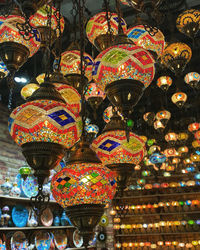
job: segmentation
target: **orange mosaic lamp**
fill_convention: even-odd
[[[165,126],[166,126],[171,117],[171,113],[170,112],[166,110],[163,110],[156,113],[156,119],[161,121],[164,125]]]
[[[178,17],[176,21],[176,26],[179,31],[192,38],[194,38],[200,29],[200,11],[195,9],[190,9],[181,13]]]
[[[191,72],[187,74],[186,74],[184,78],[184,81],[193,88],[195,88],[199,89],[200,75],[199,73],[195,72]]]
[[[138,25],[128,29],[126,35],[127,33],[128,38],[132,40],[135,44],[153,53],[154,56],[155,54],[155,58],[160,57],[164,51],[165,45],[165,39],[163,34],[159,29],[153,36],[149,34],[149,32],[145,29],[144,25]]]
[[[39,90],[39,85],[37,84],[32,83],[25,85],[21,90],[21,97],[25,100],[31,96],[38,88]]]
[[[171,98],[172,101],[177,107],[182,108],[185,103],[187,99],[187,95],[185,93],[181,92],[176,92],[178,93],[173,94]]]
[[[119,21],[118,16],[116,13],[112,13],[108,12],[108,14],[105,12],[101,12],[90,18],[90,19],[87,24],[86,29],[86,33],[89,41],[100,51],[102,51],[106,49],[111,46],[113,41],[115,37],[118,33],[118,29]],[[127,26],[125,21],[122,17],[121,22],[121,26],[123,30],[124,34],[126,32],[127,28]],[[110,26],[110,30],[111,32],[109,34],[109,24]],[[109,22],[107,19],[107,14],[109,18]]]
[[[157,81],[157,86],[163,90],[163,91],[167,91],[172,84],[172,78],[168,76],[162,76],[158,78]]]
[[[59,14],[57,9],[47,4],[43,6],[35,13],[35,14],[30,17],[30,25],[36,28],[40,32],[41,38],[41,47],[44,48],[48,46],[49,34],[49,29],[50,29],[47,24],[48,24],[48,13],[51,13],[51,43],[53,44],[55,40],[59,35],[58,26]],[[63,17],[61,17],[60,20],[61,33],[63,33],[65,22]]]

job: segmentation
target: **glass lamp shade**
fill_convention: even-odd
[[[51,6],[49,5],[44,5],[33,15],[30,18],[30,25],[37,28],[39,31],[41,35],[41,47],[46,47],[48,43],[49,33],[49,28],[47,27],[48,19],[48,12],[50,12],[51,10]],[[59,32],[57,28],[58,26],[59,14],[57,9],[53,7],[52,6],[51,24],[52,33],[51,36],[51,42],[53,43],[58,35],[59,37]],[[60,21],[61,31],[63,34],[64,26],[65,22],[63,17],[61,17]]]
[[[193,88],[199,88],[198,84],[199,85],[200,78],[200,74],[196,72],[191,72],[187,74],[186,75],[184,79],[184,81],[188,84]]]
[[[45,73],[42,73],[36,77],[37,82],[40,84],[42,84],[44,82],[45,78]],[[51,78],[51,73],[50,76]]]
[[[188,139],[188,137],[189,137],[187,133],[183,132],[182,132],[178,134],[178,141],[181,142],[185,143]]]
[[[150,162],[153,164],[161,164],[165,162],[167,158],[166,157],[164,154],[158,153],[153,153],[149,158]]]
[[[106,12],[101,12],[90,18],[90,19],[87,24],[86,29],[86,33],[89,40],[99,51],[102,51],[110,47],[114,39],[114,38],[118,33],[118,27],[119,23],[118,16],[116,13],[112,13],[108,12],[108,16],[110,21],[110,26],[111,34],[109,34],[109,28],[108,21],[106,17]],[[127,30],[127,26],[125,21],[122,17],[121,23],[124,34]]]
[[[71,110],[67,108],[65,104],[57,101],[49,100],[36,100],[25,103],[13,110],[10,116],[9,121],[9,131],[12,137],[17,144],[21,146],[27,143],[34,142],[49,142],[62,145],[66,148],[70,148],[79,140],[81,133],[82,122],[80,117],[76,117]]]
[[[161,121],[166,127],[167,123],[171,117],[171,113],[170,112],[166,110],[163,110],[156,113],[156,119]]]
[[[190,47],[187,44],[178,42],[180,43],[173,43],[168,45],[165,49],[162,55],[161,60],[162,63],[173,72],[178,75],[182,74],[181,73],[184,69],[186,65],[190,60],[192,56],[192,51]]]
[[[103,120],[107,123],[108,123],[113,115],[113,107],[111,106],[109,106],[104,110],[103,115]],[[117,111],[118,115],[122,117],[123,118],[121,113],[118,111],[118,113]]]
[[[93,73],[93,78],[96,83],[106,94],[108,98],[114,106],[118,107],[120,112],[124,115],[127,116],[140,99],[143,93],[144,88],[148,87],[152,81],[154,77],[155,71],[154,60],[150,53],[142,48],[135,45],[129,44],[125,44],[121,45],[116,45],[109,48],[100,53],[96,58],[94,62]]]
[[[163,123],[159,120],[156,120],[154,123],[154,129],[158,131],[160,133],[162,133],[164,131],[165,127]]]
[[[78,50],[69,50],[71,51],[66,51],[62,53],[61,58],[60,67],[61,65],[61,72],[66,78],[74,88],[75,88],[79,91],[80,88],[82,93],[82,89],[84,87],[79,85],[81,85],[80,80],[81,70],[80,66],[81,62],[80,51]],[[84,62],[86,63],[85,68],[85,76],[89,82],[90,81],[92,80],[93,59],[89,54],[85,53],[84,54]]]
[[[173,94],[171,98],[172,102],[175,104],[176,104],[177,107],[182,108],[187,99],[187,95],[185,93],[181,92],[176,92],[178,93]]]
[[[200,124],[196,122],[189,124],[188,129],[189,132],[194,133],[198,131],[200,127]]]
[[[200,130],[196,131],[194,135],[196,140],[200,140]]]
[[[6,66],[3,61],[0,60],[0,80],[7,76],[9,73],[9,72]]]
[[[187,155],[188,151],[189,151],[187,146],[181,146],[183,147],[179,147],[178,150],[179,156],[183,156],[181,157],[185,156],[184,157]]]
[[[52,179],[51,184],[51,189],[54,199],[64,208],[71,206],[86,204],[105,204],[110,203],[114,196],[116,191],[116,183],[114,174],[107,167],[103,167],[101,163],[78,163],[76,164],[72,164],[66,165],[66,167],[55,175]]]
[[[176,25],[178,30],[188,36],[194,38],[198,31],[199,31],[200,27],[200,11],[198,10],[193,9],[189,9],[181,13],[178,17],[176,21]]]
[[[128,29],[126,35],[127,33],[128,38],[132,40],[135,44],[151,52],[157,56],[154,57],[160,57],[162,54],[164,50],[165,45],[165,41],[163,33],[160,30],[152,36],[149,33],[145,28],[143,25],[138,25]]]
[[[32,31],[34,31],[34,35],[32,38],[30,34],[28,36],[27,34],[27,39],[24,39],[22,35],[19,32],[18,27],[17,29],[17,24],[21,25],[25,23],[25,18],[19,15],[9,15],[8,17],[0,16],[0,56],[9,71],[17,70],[25,63],[28,58],[28,57],[32,57],[38,50],[40,47],[40,41],[41,41],[39,33],[36,29]]]
[[[106,96],[104,92],[99,88],[95,82],[92,82],[88,84],[86,93],[85,94],[85,98],[87,102],[89,98],[98,97],[102,99],[103,100],[104,100]]]
[[[178,139],[178,135],[177,134],[173,132],[170,132],[165,135],[165,140],[169,143],[173,145],[175,144]]]
[[[155,119],[155,114],[152,112],[148,112],[144,114],[143,117],[144,121],[148,123],[149,126],[152,126]]]
[[[32,173],[32,171],[30,167],[28,166],[24,166],[19,169],[19,173],[22,177],[26,177]]]
[[[200,141],[198,140],[196,140],[192,142],[193,149],[194,148],[200,148]]]
[[[168,148],[164,150],[164,152],[165,156],[169,158],[170,157],[177,157],[178,155],[178,153],[175,148]]]
[[[103,133],[96,138],[93,142],[91,146],[98,156],[104,165],[108,166],[109,165],[121,164],[122,168],[125,163],[124,167],[128,166],[131,164],[137,165],[140,163],[144,156],[146,152],[145,145],[144,141],[138,136],[131,132],[130,133],[130,137],[129,142],[127,142],[126,133],[125,131],[121,130],[114,130],[112,131],[108,131]]]
[[[32,83],[25,85],[21,90],[21,97],[25,100],[33,94],[39,87],[39,85],[37,84]]]
[[[97,125],[93,124],[90,124],[86,126],[85,129],[87,133],[91,133],[98,134],[99,130],[99,127]]]
[[[167,91],[168,89],[172,84],[172,78],[168,76],[162,76],[158,78],[157,81],[157,86],[163,90],[163,91]]]

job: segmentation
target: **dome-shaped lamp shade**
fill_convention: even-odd
[[[188,36],[194,38],[195,36],[198,32],[200,28],[200,11],[198,10],[193,9],[189,9],[181,13],[178,17],[176,21],[176,25],[178,30]]]
[[[39,74],[36,78],[37,82],[40,84],[42,84],[44,82],[45,78],[45,73],[43,73]],[[51,78],[51,73],[50,76]]]
[[[32,83],[25,85],[21,90],[21,97],[25,100],[33,94],[39,87],[39,85],[37,84]]]
[[[114,174],[108,168],[104,167],[100,164],[94,163],[82,163],[78,164],[73,164],[67,165],[64,169],[59,172],[52,178],[51,185],[51,189],[54,199],[64,208],[69,206],[73,206],[85,204],[106,204],[110,202],[113,198],[115,194],[116,190],[116,183]]]
[[[130,133],[130,137],[129,142],[127,142],[126,133],[125,131],[121,130],[114,130],[116,131],[111,131],[105,132],[97,137],[93,142],[91,146],[98,156],[104,165],[127,164],[127,166],[131,164],[137,165],[140,163],[144,156],[146,151],[145,146],[145,142],[138,136],[131,132]]]
[[[164,131],[165,127],[163,123],[159,120],[156,120],[154,123],[154,129],[158,131],[160,133],[162,133]]]
[[[182,108],[187,99],[187,95],[184,93],[182,92],[178,92],[176,93],[173,95],[172,95],[171,99],[174,104],[176,104],[177,107]]]
[[[189,132],[194,133],[199,130],[200,126],[200,123],[195,122],[190,124],[189,123],[188,130]]]
[[[19,15],[9,15],[8,17],[0,16],[0,57],[5,64],[8,70],[10,71],[14,70],[18,70],[26,61],[28,57],[32,57],[38,50],[40,47],[40,37],[39,33],[36,29],[32,31],[34,32],[33,38],[31,34],[28,34],[25,40],[22,35],[19,32],[17,25],[23,25],[25,22],[25,18]]]
[[[190,60],[192,56],[192,51],[191,49],[187,44],[178,42],[180,43],[173,43],[167,46],[164,51],[161,58],[162,63],[173,72],[178,75],[180,75],[183,70],[184,70],[186,65]]]
[[[170,112],[166,110],[163,110],[156,113],[156,119],[159,120],[166,126],[171,117],[171,113]]]
[[[17,144],[21,146],[21,145],[32,142],[49,142],[58,144],[62,145],[66,148],[72,147],[78,140],[80,138],[82,125],[80,117],[76,117],[71,110],[67,108],[65,104],[57,101],[49,100],[35,100],[23,104],[15,109],[11,114],[9,120],[9,131],[12,137]]]
[[[118,16],[116,13],[112,13],[108,12],[109,21],[107,20],[107,16],[106,12],[101,12],[90,18],[90,19],[87,24],[86,29],[86,33],[89,40],[99,51],[102,51],[110,47],[114,39],[114,38],[118,33],[118,27],[119,23]],[[124,32],[125,33],[127,29],[127,26],[125,21],[122,17],[121,21],[121,25]],[[109,34],[109,26],[110,24],[110,28],[111,34]]]
[[[165,135],[165,140],[172,145],[174,145],[178,139],[178,135],[177,134],[173,132],[170,132]]]
[[[189,135],[188,137],[188,133],[182,132],[181,131],[178,135],[178,139],[179,143],[185,143],[188,139]]]
[[[194,135],[195,137],[195,139],[200,140],[200,130],[199,130],[197,131],[196,131]]]
[[[30,18],[30,25],[37,28],[39,31],[41,35],[41,47],[46,47],[48,43],[49,32],[48,23],[48,12],[51,12],[51,6],[49,5],[44,5],[33,15]],[[59,14],[57,9],[53,7],[52,6],[51,25],[51,30],[52,28],[51,37],[52,44],[59,35],[59,32],[57,28],[58,26]],[[60,21],[61,33],[63,33],[64,27],[65,22],[63,17],[61,17]]]
[[[186,73],[184,80],[187,84],[188,84],[193,88],[199,88],[198,84],[199,85],[200,78],[200,74],[196,72],[191,72],[187,74]]]
[[[93,78],[98,86],[104,91],[105,91],[107,96],[113,105],[119,107],[121,112],[127,114],[137,103],[141,97],[143,92],[144,88],[148,87],[152,81],[155,73],[154,60],[150,53],[142,48],[131,44],[125,44],[123,45],[116,45],[109,48],[99,54],[96,58],[94,62],[93,74]]]
[[[150,35],[148,31],[146,31],[144,26],[142,25],[137,25],[127,30],[127,34],[128,38],[132,40],[135,44],[151,52],[155,53],[155,58],[160,57],[162,54],[164,50],[165,45],[165,41],[164,36],[160,30],[157,32],[152,36]]]
[[[175,148],[167,148],[169,149],[165,149],[164,152],[165,156],[168,157],[177,157],[178,155],[178,153]]]
[[[164,154],[159,153],[155,153],[151,155],[149,159],[152,164],[161,164],[165,162],[167,158],[166,157]]]
[[[0,80],[7,76],[9,73],[9,72],[6,66],[3,61],[0,60]]]
[[[109,106],[104,110],[103,115],[103,120],[107,123],[108,123],[113,115],[113,107],[111,106]],[[119,112],[117,112],[120,117],[121,115],[121,118],[123,118],[121,113]]]
[[[91,133],[98,134],[99,130],[99,127],[97,125],[93,124],[90,124],[86,126],[85,129],[87,133]]]
[[[172,78],[168,76],[162,76],[158,78],[157,81],[157,86],[163,90],[163,91],[167,91],[170,86],[171,86],[172,82]]]
[[[81,69],[81,58],[80,51],[78,50],[69,50],[71,51],[66,51],[62,53],[61,58],[60,67],[61,65],[61,73],[65,76],[72,86],[78,90],[80,94],[82,91],[84,86],[82,86],[80,81]],[[89,54],[85,53],[84,54],[84,63],[87,65],[84,65],[85,71],[85,76],[89,82],[90,81],[92,80],[93,59]]]

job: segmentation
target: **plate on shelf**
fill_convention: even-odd
[[[65,231],[61,230],[58,230],[54,232],[54,239],[55,245],[59,250],[63,250],[66,249],[68,241],[67,236]]]
[[[42,224],[47,227],[51,226],[53,223],[53,216],[52,212],[50,208],[46,208],[46,209],[42,211],[41,218],[40,216],[41,222]]]
[[[51,236],[48,232],[44,231],[40,231],[36,234],[35,239],[35,246],[37,250],[49,250],[51,245],[51,240],[52,240]]]
[[[23,206],[21,205],[17,205],[13,207],[12,212],[12,218],[13,222],[16,227],[25,227],[27,223],[29,214],[27,209]]]
[[[22,177],[21,182],[21,186],[24,193],[26,197],[30,198],[36,196],[38,193],[38,184],[37,179],[34,175],[30,175],[24,180]]]
[[[83,238],[84,237],[80,236],[78,229],[76,229],[73,234],[73,242],[75,246],[76,248],[77,246],[77,248],[82,246],[83,244]]]
[[[11,239],[11,249],[23,250],[28,249],[28,240],[27,240],[25,235],[22,231],[19,231],[15,232]]]

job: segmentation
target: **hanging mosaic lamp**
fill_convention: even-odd
[[[59,14],[56,8],[49,6],[51,5],[45,4],[47,5],[42,6],[35,14],[30,17],[30,25],[36,28],[40,32],[41,38],[41,48],[46,48],[48,45],[49,41],[50,27],[48,27],[48,13],[51,13],[51,46],[55,41],[58,36],[59,36],[59,32],[57,28],[58,26]],[[61,17],[60,20],[61,33],[63,33],[65,22],[63,17]]]
[[[199,89],[200,74],[196,72],[191,72],[187,74],[186,73],[184,80],[187,84],[188,84],[193,88],[195,88]]]
[[[119,21],[118,16],[116,13],[112,13],[108,12],[109,13],[103,12],[101,12],[90,18],[86,26],[86,33],[89,41],[100,51],[102,51],[106,49],[111,46],[113,42],[115,37],[118,33],[118,29]],[[127,26],[125,21],[122,17],[121,21],[121,25],[124,33],[126,32],[127,28]],[[110,26],[110,30],[111,32],[109,34],[109,24]],[[107,14],[109,18],[109,22],[107,19]]]
[[[144,114],[143,117],[144,121],[147,122],[148,125],[151,126],[153,125],[155,118],[155,113],[153,112],[148,112]]]
[[[94,236],[93,230],[99,222],[104,210],[104,206],[108,203],[110,203],[114,196],[116,191],[116,183],[114,174],[107,168],[102,166],[101,162],[95,153],[90,147],[89,143],[81,139],[75,151],[72,151],[65,168],[59,172],[52,178],[51,185],[51,190],[54,198],[58,204],[65,208],[66,213],[73,225],[78,228],[80,235],[83,236],[84,246],[87,246],[89,241]]]
[[[178,153],[175,148],[168,148],[164,150],[164,153],[167,158],[177,157],[178,155]]]
[[[110,120],[113,115],[113,108],[115,112],[116,111],[117,111],[118,115],[121,116],[122,120],[123,118],[122,114],[118,111],[115,109],[117,108],[111,107],[113,106],[109,106],[104,110],[103,115],[103,119],[106,123],[110,122]]]
[[[32,1],[28,0],[19,0],[19,1],[21,5],[22,10],[25,14],[28,18],[29,17],[34,14],[34,13],[48,2],[51,2],[48,0],[30,0]]]
[[[1,15],[0,18],[0,57],[12,75],[16,71],[26,62],[28,58],[33,56],[37,52],[40,47],[40,37],[39,32],[35,29],[33,30],[33,34],[29,33],[25,35],[25,40],[23,35],[19,31],[18,27],[25,23],[25,19],[22,15],[19,9],[14,8],[9,16],[5,17]]]
[[[93,61],[92,57],[88,54],[84,52],[84,60],[85,76],[85,80],[83,83],[81,80],[81,69],[80,67],[81,63],[81,59],[80,50],[76,49],[71,50],[68,48],[69,50],[66,51],[61,54],[61,60],[60,64],[61,68],[61,72],[65,77],[70,84],[81,94],[86,83],[91,81],[92,79],[92,75]]]
[[[126,124],[116,112],[115,112],[109,123],[105,127],[102,134],[97,137],[92,143],[91,147],[95,151],[102,162],[104,166],[106,166],[110,169],[117,172],[118,178],[117,180],[118,184],[118,188],[120,192],[124,190],[126,186],[127,181],[130,176],[130,173],[134,170],[134,166],[138,165],[142,160],[146,152],[145,146],[145,142],[141,138],[135,134],[131,132],[129,134],[129,141],[127,141],[126,133],[125,128],[126,128]]]
[[[150,157],[149,159],[151,163],[156,165],[161,166],[166,160],[167,159],[165,155],[161,153],[153,153]]]
[[[161,60],[164,65],[177,75],[180,75],[183,71],[184,70],[186,65],[190,60],[192,56],[192,51],[190,47],[187,44],[178,42],[179,43],[173,43],[168,45],[165,49],[162,55]]]
[[[124,117],[128,117],[134,107],[140,99],[143,93],[144,89],[148,87],[152,81],[154,77],[155,71],[154,60],[150,53],[142,48],[138,46],[132,44],[123,44],[115,45],[105,50],[99,54],[96,58],[94,62],[93,74],[93,78],[96,83],[106,94],[108,98],[113,105],[117,107]]]
[[[86,88],[87,88],[85,95],[85,98],[88,103],[89,103],[92,108],[94,112],[94,117],[96,120],[97,116],[96,112],[100,104],[102,103],[106,96],[104,92],[97,86],[95,82],[92,82],[88,84]]]
[[[183,147],[179,147],[178,150],[177,150],[180,157],[185,158],[187,155],[189,151],[188,147],[186,146],[181,146]]]
[[[161,121],[161,123],[165,126],[166,126],[171,117],[171,113],[170,112],[166,110],[163,110],[156,113],[156,119]]]
[[[97,135],[99,131],[99,127],[97,125],[93,124],[88,124],[90,125],[85,126],[85,129],[87,133],[87,137],[90,143],[91,142],[92,142]]]
[[[172,84],[172,78],[168,76],[162,76],[158,78],[157,81],[157,86],[163,90],[163,91],[167,91]]]
[[[154,9],[160,2],[160,0],[152,0],[148,1],[138,0],[120,0],[121,3],[125,5],[127,5],[143,12],[148,12],[150,7],[152,9]]]
[[[32,83],[25,85],[21,90],[20,95],[21,93],[21,97],[25,100],[31,96],[38,88],[39,90],[39,85],[34,83]]]
[[[176,26],[179,31],[192,38],[194,38],[200,29],[200,11],[198,10],[192,9],[188,9],[190,10],[186,10],[179,15],[176,21]]]
[[[158,131],[160,133],[162,133],[164,131],[165,127],[161,121],[160,120],[156,120],[154,123],[154,129]]]
[[[186,143],[186,140],[187,142],[189,135],[188,137],[188,133],[184,132],[180,132],[179,134],[178,132],[178,139],[179,143],[183,143],[182,144]]]
[[[165,140],[172,146],[174,146],[178,139],[178,135],[177,134],[173,132],[170,132],[165,135]]]
[[[6,66],[3,61],[0,60],[0,81],[4,78],[9,74],[9,72]]]
[[[149,51],[153,54],[153,55],[156,60],[158,56],[159,57],[163,54],[165,46],[165,39],[163,34],[159,29],[153,36],[149,34],[149,32],[145,29],[144,25],[138,25],[128,29],[126,35],[127,33],[128,38],[132,40],[136,45],[141,47]]]
[[[192,146],[194,149],[199,151],[200,149],[200,140],[196,140],[192,142]]]
[[[176,92],[176,93],[172,95],[171,99],[172,101],[177,107],[182,108],[185,103],[187,99],[187,95],[185,93],[181,92]]]
[[[48,82],[44,82],[38,90],[36,90],[26,103],[14,109],[9,118],[9,132],[16,143],[21,146],[23,155],[24,155],[29,166],[35,170],[35,174],[38,178],[39,185],[42,186],[45,178],[50,174],[50,170],[57,166],[62,158],[64,158],[65,150],[71,148],[79,139],[81,134],[82,126],[81,118],[75,116],[71,109],[67,108],[64,100],[56,90],[53,85]]]
[[[24,166],[23,166],[19,169],[19,173],[22,177],[24,180],[28,177],[28,174],[29,176],[32,172],[31,168],[27,165]]]
[[[195,134],[195,132],[197,132],[200,128],[200,124],[198,122],[194,122],[190,124],[189,123],[188,130],[188,131]]]
[[[200,130],[199,130],[195,132],[194,136],[196,140],[200,140]]]

